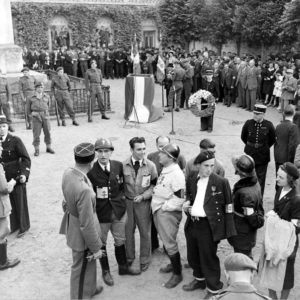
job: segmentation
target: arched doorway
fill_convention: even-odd
[[[158,47],[159,42],[158,39],[158,32],[156,24],[154,20],[150,19],[145,19],[147,20],[142,21],[142,38],[143,36],[142,45],[145,48],[149,48]]]
[[[63,16],[57,16],[52,19],[49,24],[49,48],[50,50],[57,49],[61,47],[65,47],[69,48],[72,44],[71,34],[71,30],[69,29],[68,22]]]

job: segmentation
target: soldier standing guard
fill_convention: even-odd
[[[267,107],[260,104],[255,104],[253,112],[253,119],[247,120],[242,129],[241,138],[245,145],[244,152],[249,155],[254,159],[255,165],[256,174],[261,187],[261,193],[263,198],[265,185],[265,181],[267,170],[268,164],[270,160],[270,148],[274,145],[275,141],[275,129],[273,125],[270,121],[264,119],[265,114]]]
[[[39,151],[40,139],[41,130],[42,128],[45,136],[44,140],[46,144],[46,152],[53,154],[55,153],[51,146],[50,124],[49,105],[50,100],[48,95],[44,94],[44,88],[42,83],[39,82],[35,84],[36,91],[34,95],[28,103],[28,115],[32,116],[33,124],[33,145],[35,149],[34,156],[39,156]]]
[[[96,97],[98,99],[97,100],[101,115],[102,115],[102,119],[107,120],[109,120],[105,113],[105,109],[103,97],[102,86],[101,88],[102,82],[102,75],[101,70],[97,68],[97,64],[95,60],[91,60],[91,68],[87,70],[86,74],[85,75],[85,80],[87,95],[90,96],[89,98],[88,115],[88,122],[92,122],[92,117],[94,109],[95,101]]]
[[[32,129],[31,121],[32,123],[32,121],[30,116],[28,115],[26,107],[29,100],[34,94],[35,90],[35,83],[37,82],[34,76],[29,75],[29,69],[30,68],[26,67],[22,70],[23,75],[24,76],[19,79],[19,86],[20,94],[22,99],[25,104],[25,109],[24,114],[25,112],[27,120],[26,124],[26,128],[29,130]]]
[[[59,232],[66,235],[67,244],[72,250],[72,254],[73,262],[71,270],[70,287],[70,299],[90,299],[95,295],[101,293],[103,287],[97,285],[96,259],[101,258],[102,255],[100,233],[100,229],[95,209],[96,205],[95,194],[93,190],[92,185],[86,174],[90,169],[95,156],[94,146],[89,143],[82,143],[74,148],[75,167],[66,169],[63,175],[62,184],[62,188],[64,199],[63,203],[64,215]]]
[[[73,105],[70,94],[71,86],[70,80],[67,74],[64,74],[64,71],[62,67],[58,67],[60,68],[57,68],[57,76],[52,77],[51,86],[51,90],[54,95],[55,93],[56,102],[57,100],[58,110],[59,114],[62,121],[62,126],[66,126],[65,119],[64,106],[65,106],[74,126],[79,126],[79,125],[75,119],[75,114],[73,109]]]
[[[3,75],[1,69],[0,70],[0,112],[2,109],[2,111],[6,118],[8,123],[8,129],[10,132],[14,132],[15,131],[11,124],[12,123],[11,116],[10,107],[11,95],[11,91],[7,80]]]

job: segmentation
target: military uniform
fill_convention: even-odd
[[[183,88],[183,81],[185,74],[185,70],[178,65],[179,66],[175,67],[174,71],[172,74],[172,85],[169,92],[168,99],[168,105],[169,107],[173,107],[173,104],[178,107],[180,106],[181,96],[181,95]],[[173,98],[176,96],[176,99]]]
[[[58,107],[58,111],[61,119],[64,125],[65,119],[64,106],[65,106],[68,113],[73,122],[75,121],[75,115],[72,102],[70,93],[71,87],[70,79],[69,78],[67,74],[63,74],[62,76],[57,75],[52,78],[51,85],[51,90],[55,95]]]
[[[82,77],[84,78],[85,74],[88,69],[88,62],[89,56],[83,51],[81,51],[78,56],[80,69]]]
[[[31,129],[31,123],[32,121],[30,116],[28,115],[26,107],[28,104],[30,98],[34,95],[35,89],[36,79],[33,77],[35,76],[27,75],[29,76],[24,76],[19,79],[19,88],[21,97],[23,101],[24,103],[25,101],[25,112],[27,115],[27,119],[28,125],[27,129]]]
[[[3,77],[0,77],[0,109],[6,117],[8,124],[12,124],[10,108],[9,102],[11,101],[11,92],[7,79]]]
[[[242,129],[241,138],[245,145],[244,152],[249,155],[254,159],[255,163],[255,168],[259,183],[260,183],[262,195],[262,197],[264,193],[265,181],[268,164],[270,160],[270,147],[274,146],[275,140],[275,129],[273,125],[270,121],[264,119],[260,124],[252,119],[251,120],[247,120]]]
[[[86,90],[90,92],[90,97],[89,101],[91,101],[91,105],[88,106],[88,111],[89,121],[92,121],[92,117],[96,98],[97,98],[98,105],[100,109],[100,113],[102,114],[102,118],[105,114],[105,109],[103,95],[102,86],[101,88],[102,80],[102,74],[100,69],[95,69],[89,68],[85,74],[85,78]]]

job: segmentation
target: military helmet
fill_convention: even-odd
[[[163,152],[175,160],[177,160],[179,156],[180,152],[180,147],[175,144],[170,143],[166,145],[159,151]]]
[[[97,140],[95,144],[95,149],[96,151],[100,149],[108,149],[112,151],[114,150],[114,148],[111,141],[108,139],[101,138]]]

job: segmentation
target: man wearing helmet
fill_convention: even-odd
[[[237,230],[237,235],[233,236],[228,239],[229,243],[233,246],[235,252],[242,253],[252,258],[252,249],[256,243],[256,230],[264,225],[264,212],[262,202],[261,190],[255,171],[255,164],[253,158],[247,155],[240,155],[242,156],[232,158],[232,162],[235,169],[235,173],[240,177],[239,181],[235,183],[233,190],[234,216],[235,225]]]
[[[182,269],[179,250],[176,239],[178,232],[180,222],[182,218],[182,206],[184,202],[183,193],[185,186],[185,180],[184,175],[177,162],[180,151],[179,147],[174,144],[167,144],[160,150],[159,157],[159,161],[163,168],[157,182],[156,186],[154,187],[151,205],[155,224],[161,239],[171,262],[172,263],[160,269],[160,273],[166,273],[173,272],[172,276],[164,286],[167,288],[172,288],[178,285],[182,280]]]
[[[101,233],[100,235],[102,244],[102,248],[104,255],[100,258],[100,262],[102,269],[103,280],[107,285],[112,286],[114,283],[113,279],[110,273],[110,269],[106,249],[106,243],[109,230],[114,238],[115,252],[117,262],[119,266],[119,275],[137,275],[141,273],[128,267],[125,246],[125,224],[127,219],[126,206],[126,200],[124,195],[123,182],[123,167],[121,162],[113,160],[110,160],[114,148],[110,140],[101,138],[95,142],[95,149],[97,156],[97,160],[87,175],[91,182],[96,195],[96,211],[100,225]]]

